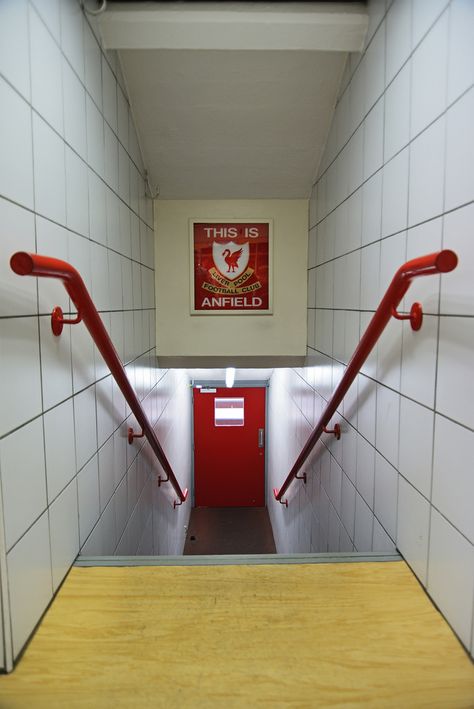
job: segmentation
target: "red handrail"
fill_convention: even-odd
[[[334,392],[318,422],[281,487],[273,489],[275,499],[288,507],[288,501],[282,499],[291,483],[295,478],[323,432],[334,433],[339,439],[340,433],[340,428],[337,423],[332,431],[325,430],[328,424],[392,316],[398,319],[409,319],[414,330],[420,329],[422,322],[422,309],[420,303],[414,303],[409,315],[400,315],[396,309],[409,287],[413,279],[417,277],[449,272],[456,268],[458,261],[457,255],[448,249],[439,252],[420,257],[407,262],[399,268],[385,294],[357,347],[351,359],[339,384]]]
[[[64,323],[73,324],[83,321],[116,381],[142,430],[142,434],[135,434],[129,428],[129,443],[136,437],[145,435],[167,476],[162,482],[170,482],[180,500],[173,503],[175,507],[181,504],[187,499],[188,489],[182,490],[169,462],[134,390],[129,381],[123,365],[78,271],[67,262],[50,257],[18,251],[11,257],[10,265],[15,274],[55,278],[62,280],[66,290],[77,308],[78,316],[73,320],[63,320],[61,308],[56,307],[52,312],[52,327],[54,334],[59,335]]]

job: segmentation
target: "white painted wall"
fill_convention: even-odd
[[[307,200],[228,200],[206,201],[157,200],[155,204],[157,329],[157,352],[159,356],[274,355],[304,355],[306,347],[306,298],[307,224]],[[221,219],[225,221],[247,218],[251,220],[273,218],[273,270],[274,274],[273,315],[236,315],[230,316],[190,315],[189,219]]]
[[[409,258],[450,247],[460,255],[457,271],[414,284],[404,302],[407,310],[415,299],[423,303],[425,314],[422,330],[413,334],[408,323],[393,320],[341,406],[337,418],[344,428],[340,442],[326,435],[307,468],[313,470],[307,485],[292,484],[289,509],[271,502],[270,510],[278,551],[399,550],[467,648],[474,654],[473,623],[474,579],[474,407],[474,379],[472,373],[474,342],[474,131],[474,4],[466,0],[386,3],[378,0],[370,4],[370,29],[366,51],[350,56],[323,162],[310,204],[308,292],[308,355],[311,366],[299,371],[276,371],[271,379],[269,428],[271,439],[269,487],[279,487],[334,387],[397,267]]]
[[[75,0],[47,3],[24,0],[5,0],[0,3],[0,391],[0,476],[3,507],[0,511],[0,557],[6,625],[13,635],[6,642],[7,663],[17,657],[78,553],[115,554],[179,549],[190,508],[187,504],[171,515],[168,487],[156,495],[154,479],[159,471],[139,439],[132,447],[125,441],[129,421],[127,407],[83,324],[65,328],[60,338],[53,338],[50,327],[50,310],[59,303],[67,313],[70,303],[61,284],[18,277],[9,269],[9,257],[17,250],[35,251],[70,261],[81,272],[138,394],[177,466],[178,477],[184,486],[189,484],[190,463],[184,454],[177,459],[173,452],[190,446],[189,424],[177,416],[177,407],[190,407],[186,376],[156,368],[155,328],[153,205],[145,196],[144,168],[116,53],[104,53],[88,20]],[[167,530],[158,530],[160,510],[169,517]]]

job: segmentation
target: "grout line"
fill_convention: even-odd
[[[376,453],[396,471],[399,477],[403,478],[405,482],[409,484],[417,493],[419,495],[449,523],[461,536],[465,538],[468,543],[474,546],[474,541],[470,540],[452,521],[448,519],[442,511],[427,497],[400,471],[398,469],[384,454],[379,451],[373,443],[368,439],[347,419],[341,414],[341,418],[363,439],[373,448]],[[325,448],[331,456],[335,458],[331,451],[331,447],[327,445],[326,440],[320,439]],[[293,370],[296,375],[306,383],[308,387],[312,388],[295,368]],[[367,505],[374,515],[376,517],[375,513],[362,495],[361,495]],[[325,401],[324,397],[315,390],[312,390]],[[301,410],[302,409],[298,409],[301,415],[308,421]],[[358,494],[361,494],[355,485]],[[332,443],[331,438],[328,442]],[[378,520],[382,527],[384,526]],[[291,396],[289,397],[294,401]],[[346,474],[344,470],[342,471]]]
[[[46,505],[15,541],[6,551],[7,556],[46,512],[49,512],[50,507],[54,504],[74,480],[78,481],[78,476],[93,459],[97,456],[97,466],[99,471],[99,452],[109,443],[110,439],[114,437],[119,428],[126,422],[131,415],[125,418],[106,440],[74,474],[64,485],[54,498],[49,500],[46,489]],[[105,506],[106,508],[119,487],[138,458],[143,453],[146,446],[146,442],[141,442],[138,448],[133,447],[135,451],[129,465],[126,460],[125,470],[111,497]],[[165,411],[171,399],[168,399],[158,418],[153,424],[154,429]],[[153,467],[152,465],[149,475],[153,478]],[[105,507],[99,516],[100,518],[105,510]],[[155,385],[152,391],[156,389],[158,385]],[[43,438],[44,436],[44,426],[43,428]],[[78,506],[78,516],[79,514],[79,504]]]
[[[439,120],[446,116],[446,114],[474,88],[474,82],[457,97],[438,115],[418,133],[414,136],[385,163],[365,179],[361,183],[353,192],[349,194],[339,203],[327,212],[325,216],[313,225],[310,225],[310,229],[318,225],[333,213],[357,191],[373,178],[376,174],[382,170],[405,150],[417,139],[434,125]],[[317,185],[324,176],[329,168],[318,178]],[[413,225],[407,225],[407,228],[411,228],[425,222],[421,222]],[[336,161],[334,160],[331,165]]]
[[[145,263],[143,263],[111,247],[106,243],[98,241],[88,236],[76,231],[68,226],[49,217],[37,212],[33,209],[12,199],[5,195],[0,194],[0,199],[16,206],[31,214],[35,217],[35,225],[36,223],[36,218],[40,218],[61,228],[68,233],[73,234],[82,238],[86,241],[99,246],[118,255],[124,259],[145,268],[155,274],[155,269]],[[150,228],[147,224],[140,220],[153,234],[154,230]]]
[[[331,308],[327,306],[321,307],[317,307],[311,306],[306,309],[325,312],[344,312],[357,314],[357,313],[374,315],[376,311],[375,310],[361,309],[362,310],[347,308]],[[432,311],[423,310],[424,316],[431,318],[440,318],[449,319],[453,318],[462,319],[468,321],[472,319],[474,315],[466,314],[462,313],[458,314],[454,313],[439,313]],[[28,317],[34,317],[34,315],[28,315],[26,316],[4,316],[0,320],[5,319]],[[396,310],[402,313],[407,313],[410,311],[399,308]],[[335,358],[334,359],[342,364],[348,364]],[[318,349],[308,344],[311,349]],[[321,351],[321,354],[329,355]],[[48,316],[43,314],[43,317]]]
[[[467,649],[470,650],[471,657],[471,659],[474,654],[474,598],[473,601],[472,613],[471,626],[471,644],[470,648]]]
[[[436,416],[433,416],[432,431],[431,461],[430,470],[430,484],[429,499],[430,509],[428,525],[427,555],[425,572],[426,588],[429,588],[430,574],[431,531],[432,525],[433,507],[434,467],[435,463],[436,425]],[[441,333],[441,307],[442,279],[440,275],[438,294],[438,311],[440,315],[437,319],[435,367],[433,408],[436,410],[437,403],[439,368],[439,357]],[[444,129],[443,152],[443,216],[441,220],[441,246],[443,249],[444,243],[444,235],[446,199],[446,180],[448,120],[445,120]],[[448,25],[447,32],[449,45],[449,40],[451,24],[451,6],[449,5],[447,10],[448,14]],[[448,77],[449,73],[447,69],[445,81],[445,94],[447,103],[448,89]]]
[[[374,40],[375,36],[379,30],[381,26],[386,20],[388,13],[393,2],[391,0],[385,9],[384,13],[378,24],[376,26],[371,36],[366,45],[361,52],[353,52],[360,54],[360,58],[349,79],[345,88],[338,98],[338,104],[346,92],[354,77],[368,49]],[[384,80],[385,78],[385,72],[384,74]]]
[[[400,481],[400,441],[402,400],[399,397],[398,404],[398,432],[397,455],[397,465],[394,466],[397,472],[397,491],[396,508],[395,531],[395,541],[398,542],[399,530]],[[406,198],[406,214],[405,219],[407,227],[404,240],[405,251],[404,256],[405,261],[407,260],[408,246],[410,203],[411,168],[412,164],[412,144],[410,143],[408,149],[407,181]],[[409,65],[409,108],[408,117],[409,135],[411,129],[412,107],[413,66],[411,59]],[[401,331],[400,368],[400,379],[399,383],[400,391],[402,388],[403,358],[403,347],[406,337],[406,328],[404,328],[402,323]],[[410,45],[413,45],[413,9],[410,5]],[[399,305],[403,308],[404,298]]]
[[[155,311],[155,308],[149,307],[143,308],[135,308],[119,310],[98,310],[97,312],[101,315],[111,315],[109,316],[126,313],[124,314],[144,313],[146,312],[151,313]],[[32,318],[51,318],[51,312],[34,312],[34,313],[0,316],[0,321],[14,320],[18,320]],[[70,310],[63,310],[63,315],[72,316],[78,314],[74,308]],[[464,317],[469,318],[474,316],[464,315],[446,315],[445,317]]]
[[[88,95],[102,116],[116,136],[129,157],[139,172],[141,172],[139,165],[135,162],[134,157],[121,142],[118,133],[118,125],[116,133],[112,127],[104,116],[102,108],[98,105],[89,90],[86,84],[86,77],[85,60],[86,52],[84,26],[84,21],[86,22],[99,49],[101,60],[101,95],[103,98],[102,63],[102,58],[107,63],[115,81],[117,87],[119,87],[126,100],[129,110],[130,104],[128,97],[122,88],[117,75],[110,62],[105,49],[101,45],[90,25],[89,21],[82,7],[80,10],[82,21],[82,49],[84,61],[84,80],[80,77],[70,60],[63,50],[62,43],[62,35],[59,43],[54,35],[33,4],[29,2],[30,7],[44,27],[58,49],[63,59],[67,63],[84,90],[86,95]],[[60,21],[60,36],[62,33],[62,24]],[[29,42],[28,52],[31,43]],[[142,161],[143,163],[143,157],[141,154]]]
[[[440,411],[433,408],[428,405],[413,398],[379,381],[373,377],[361,371],[359,375],[372,382],[380,385],[399,395],[399,396],[420,406],[434,414],[443,418],[453,423],[470,432],[474,432],[474,428],[472,428],[466,424],[456,420]],[[308,345],[308,349],[311,349],[318,354],[322,355],[328,359],[332,359],[329,355],[313,348]],[[342,362],[335,360],[339,366],[340,365],[347,367],[347,363]],[[327,403],[328,399],[318,392],[317,392]],[[310,367],[319,365],[306,365]],[[432,315],[429,317],[437,317]],[[312,388],[317,391],[313,386]]]
[[[412,48],[407,58],[387,85],[385,82],[385,71],[384,74],[384,89],[382,93],[364,115],[361,120],[347,140],[327,166],[312,185],[313,188],[335,162],[360,127],[364,122],[370,112],[381,97],[387,90],[405,67],[408,62],[411,62],[413,56],[431,30],[448,8],[449,3],[447,1],[442,10],[421,38],[416,46]],[[370,41],[362,53],[361,58],[354,71],[346,87],[337,102],[336,107],[340,102],[344,94],[348,89],[353,80],[355,75],[365,58],[367,51],[382,23],[386,18],[388,10],[383,19],[379,24]],[[445,109],[448,110],[456,101]],[[418,137],[425,129],[413,138]],[[386,46],[384,53],[386,55]]]
[[[77,150],[74,146],[67,141],[66,137],[59,132],[32,104],[28,102],[25,98],[7,78],[0,73],[0,80],[5,82],[27,105],[31,112],[39,118],[61,141],[64,145],[68,147],[101,182],[135,215],[141,221],[149,228],[154,228],[140,215],[139,211],[135,211],[130,205],[132,201],[129,194],[129,203],[124,200],[117,190],[114,189],[106,180],[105,176],[101,175]],[[106,121],[100,112],[101,120]],[[144,181],[144,177],[139,173],[140,178]],[[104,144],[104,162],[105,160],[105,143]],[[105,142],[105,130],[101,130],[104,135]],[[144,194],[146,199],[151,199]],[[105,161],[104,163],[104,175],[105,173]],[[141,198],[139,194],[138,198],[139,202]],[[133,162],[130,157],[130,161]]]
[[[24,427],[32,423],[32,422],[68,401],[74,398],[88,389],[112,375],[109,371],[108,373],[84,387],[75,391],[67,398],[42,411],[37,415],[31,418],[12,429],[1,435],[0,436],[0,441]],[[134,359],[124,364],[125,369],[130,366],[136,365],[139,360],[154,350],[154,348],[150,348],[148,351],[143,353]],[[152,390],[141,399],[141,404],[149,396]],[[167,369],[164,374],[161,376],[157,383],[166,375]]]
[[[315,266],[311,266],[306,270],[313,270],[341,258],[374,245],[379,244],[387,239],[391,238],[404,232],[408,233],[414,229],[427,224],[447,215],[468,207],[474,204],[474,199],[455,207],[435,215],[427,219],[386,235],[370,242],[365,243],[356,248],[339,255],[316,264]],[[310,229],[312,229],[320,226],[321,222]],[[382,177],[382,185],[383,183],[383,175]],[[337,211],[338,207],[333,211]],[[322,221],[323,221],[327,218],[325,217]]]
[[[4,515],[0,513],[0,618],[3,631],[0,635],[0,640],[3,646],[5,670],[9,673],[13,668],[13,637],[11,613],[11,606],[8,575],[7,556],[5,526]],[[0,463],[0,512],[4,511],[3,492],[3,478],[1,474],[1,460]]]

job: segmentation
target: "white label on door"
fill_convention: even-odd
[[[215,426],[244,426],[244,398],[216,398],[214,411],[215,415]]]

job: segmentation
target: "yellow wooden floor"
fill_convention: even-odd
[[[13,674],[0,677],[0,704],[2,708],[149,707],[183,708],[192,707],[372,707],[474,707],[474,667],[459,643],[403,562],[342,564],[243,566],[111,568],[74,568]]]

